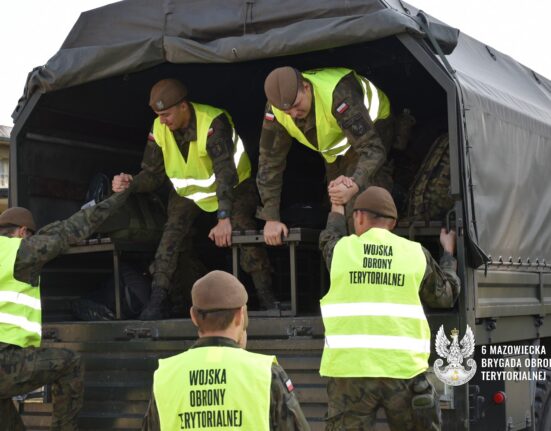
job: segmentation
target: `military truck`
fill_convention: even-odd
[[[9,139],[11,128],[6,126],[0,126],[0,211],[4,211],[7,207],[8,201],[8,185],[9,171],[8,167],[9,153]]]
[[[10,158],[10,204],[30,207],[40,225],[68,216],[81,207],[89,181],[97,173],[137,172],[153,114],[148,107],[148,90],[159,78],[176,77],[188,84],[191,99],[229,110],[255,166],[264,105],[263,80],[273,68],[287,64],[302,70],[335,66],[350,68],[367,77],[388,95],[395,114],[408,108],[417,121],[406,152],[395,154],[396,196],[405,195],[437,135],[449,133],[450,191],[454,209],[447,219],[458,232],[458,272],[463,283],[460,298],[452,310],[427,310],[432,331],[473,328],[476,343],[477,375],[465,385],[438,386],[446,430],[551,430],[549,355],[551,330],[551,245],[549,229],[551,214],[548,161],[551,157],[551,82],[513,59],[398,0],[351,0],[343,3],[326,0],[266,1],[215,0],[208,2],[152,0],[126,0],[83,13],[62,46],[47,64],[32,71],[16,111]],[[149,249],[95,239],[96,243],[80,246],[47,267],[42,277],[46,346],[68,347],[82,353],[86,367],[85,403],[81,416],[82,429],[139,429],[157,359],[188,348],[196,333],[186,317],[146,323],[133,320],[78,322],[68,313],[67,302],[94,289],[101,278],[117,271],[121,258],[144,259]],[[326,287],[327,274],[320,270],[314,226],[300,226],[288,246],[269,250],[279,277],[277,295],[292,307],[276,317],[256,313],[250,321],[250,349],[275,353],[293,381],[313,430],[321,430],[326,409],[325,383],[317,373],[324,338],[318,302]],[[295,144],[289,157],[281,206],[326,210],[322,159]],[[398,232],[420,241],[437,255],[440,220],[401,220]],[[44,429],[48,423],[49,402],[20,403],[30,429]],[[202,245],[203,256],[231,269],[230,252],[209,258],[220,250]],[[257,232],[241,234],[245,241],[260,240]],[[385,429],[384,416],[379,417],[377,429]]]

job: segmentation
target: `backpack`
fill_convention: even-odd
[[[449,145],[449,137],[447,133],[438,137],[432,145],[426,157],[422,163],[409,191],[408,204],[408,218],[411,220],[443,220],[449,210],[453,207],[454,201],[452,197],[449,193],[450,185],[450,168]]]

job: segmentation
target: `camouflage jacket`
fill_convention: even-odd
[[[359,185],[363,178],[373,176],[386,160],[387,150],[375,129],[364,104],[363,89],[351,72],[341,79],[333,91],[332,112],[352,148],[360,156],[352,177]],[[271,105],[267,104],[260,141],[257,183],[263,206],[256,215],[263,220],[280,220],[279,210],[283,176],[286,164],[286,158],[291,148],[292,138],[285,129],[272,114]],[[295,120],[297,125],[311,144],[317,147],[317,140],[314,102],[312,99],[312,107],[307,117],[302,120]],[[349,107],[343,112],[338,112],[337,108],[345,102]]]
[[[225,114],[221,114],[213,120],[210,127],[214,130],[207,139],[206,147],[207,152],[212,160],[217,186],[216,192],[220,210],[231,211],[234,197],[234,188],[238,182],[237,170],[233,160],[233,151],[232,128]],[[136,185],[136,192],[150,192],[161,186],[166,179],[162,149],[156,144],[152,129],[147,141],[141,166],[142,170],[135,176],[133,181]],[[173,132],[179,148],[184,158],[187,159],[190,142],[197,140],[196,120],[194,110],[191,108],[192,114],[189,127]]]
[[[79,211],[69,218],[63,221],[57,221],[43,227],[35,234],[30,237],[22,239],[16,257],[14,268],[14,278],[32,286],[38,286],[40,273],[46,263],[65,251],[71,244],[87,238],[117,209],[125,202],[132,188],[124,192],[117,193],[93,207]],[[0,343],[0,350],[10,347],[10,344]]]
[[[274,364],[272,367],[272,378],[270,398],[270,431],[309,431],[310,427],[305,418],[295,394],[292,388],[292,384],[288,385],[286,383],[290,381],[287,375],[280,365]],[[142,431],[160,431],[160,422],[155,399],[152,391],[150,402],[142,426]],[[234,341],[230,339],[222,337],[204,337],[199,339],[191,348],[198,348],[210,346],[222,346],[239,348],[238,344]]]
[[[125,202],[132,188],[124,192],[114,194],[109,198],[92,207],[77,212],[66,220],[54,222],[43,227],[35,234],[28,238],[22,239],[16,258],[14,268],[14,276],[17,280],[38,287],[40,272],[46,263],[65,251],[72,244],[87,238],[117,209]]]
[[[451,254],[444,252],[440,260],[440,264],[437,264],[428,250],[423,247],[422,249],[425,255],[427,263],[425,272],[419,292],[421,300],[428,306],[434,308],[452,308],[460,292],[460,281],[456,273],[457,267],[457,263],[455,258]],[[330,270],[333,255],[333,251],[338,241],[343,237],[347,235],[347,229],[346,220],[344,216],[335,212],[331,212],[328,217],[326,229],[321,232],[319,239],[320,247],[328,269]]]

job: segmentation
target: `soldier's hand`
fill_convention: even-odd
[[[329,188],[329,197],[332,204],[337,205],[344,205],[352,199],[359,191],[359,187],[352,181],[351,186],[347,186],[345,182],[334,185]]]
[[[288,229],[286,225],[279,221],[267,221],[264,227],[263,233],[266,244],[274,246],[282,244],[282,236],[287,237],[288,233]]]
[[[449,253],[453,255],[455,254],[456,242],[456,232],[453,230],[448,231],[443,227],[440,234],[440,242],[444,250]]]
[[[339,184],[343,184],[348,187],[353,187],[355,184],[354,180],[350,177],[348,177],[344,175],[340,175],[340,176],[330,182],[328,186],[328,191],[333,187],[339,185]]]
[[[124,173],[120,173],[119,175],[115,175],[113,178],[112,183],[112,190],[115,192],[121,192],[127,189],[130,185],[133,179],[132,175]]]
[[[221,247],[226,247],[231,246],[232,225],[229,217],[224,219],[219,219],[216,226],[210,230],[208,237],[215,242],[216,246]]]

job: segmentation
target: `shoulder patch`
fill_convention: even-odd
[[[349,106],[346,102],[343,101],[336,109],[336,111],[340,114],[342,114],[348,110]]]
[[[275,119],[275,115],[271,113],[267,112],[264,117],[265,120],[273,122]]]
[[[156,142],[155,138],[153,134],[154,133],[149,133],[147,140],[152,142]]]
[[[214,133],[214,128],[212,127],[210,128],[209,129],[207,135],[207,137],[209,137],[213,135]]]
[[[288,378],[285,382],[285,384],[287,388],[288,392],[292,392],[294,390],[294,386],[290,378]]]

